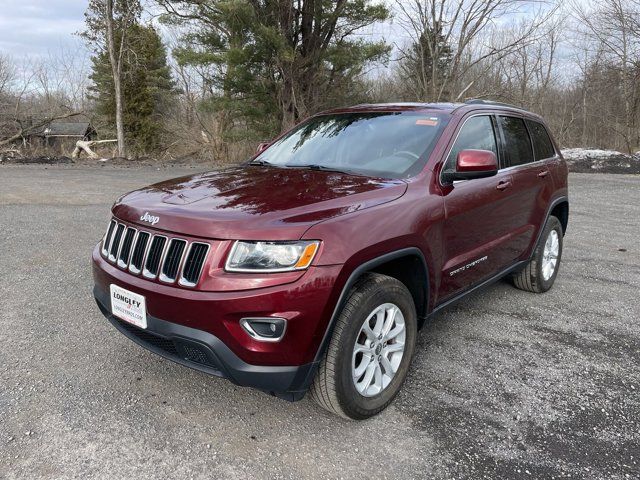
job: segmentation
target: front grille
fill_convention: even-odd
[[[178,278],[181,286],[194,287],[198,284],[209,249],[209,244],[200,242],[190,242],[186,240],[164,236],[138,230],[112,220],[109,225],[102,244],[102,254],[111,262],[135,275],[141,274],[149,280],[157,279],[165,283],[175,283]]]

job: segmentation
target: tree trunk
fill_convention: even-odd
[[[281,94],[281,108],[282,118],[281,131],[283,132],[288,130],[296,124],[297,118],[296,100],[293,81],[289,75],[283,75],[284,79]]]
[[[107,34],[107,46],[111,65],[114,84],[114,89],[116,113],[116,127],[118,146],[118,156],[122,157],[126,157],[126,149],[123,118],[123,101],[121,79],[121,70],[122,64],[121,57],[123,52],[121,50],[116,56],[116,49],[114,31],[114,18],[113,14],[114,0],[106,0],[106,8],[107,14],[105,18]]]

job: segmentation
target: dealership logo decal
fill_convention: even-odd
[[[459,273],[475,266],[482,262],[486,261],[488,258],[488,256],[484,256],[472,262],[454,270],[449,273],[450,276],[453,276]]]
[[[114,292],[113,294],[113,298],[117,300],[119,300],[128,305],[128,308],[135,307],[135,308],[139,308],[141,304],[141,302],[120,294],[121,293]]]
[[[161,217],[150,215],[149,212],[145,212],[140,218],[141,221],[147,222],[152,224],[150,225],[154,225],[158,223]]]

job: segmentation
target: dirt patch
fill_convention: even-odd
[[[131,159],[117,157],[113,158],[89,159],[87,158],[75,159],[65,156],[48,156],[22,157],[14,155],[8,155],[4,156],[0,156],[0,165],[41,165],[64,166],[90,167],[101,168],[109,167],[122,168],[147,168],[151,167],[159,168],[182,167],[206,167],[211,168],[225,166],[211,159],[207,159],[194,156],[187,156],[175,159],[168,159],[164,160],[151,157],[142,157]]]
[[[20,165],[33,164],[60,165],[73,164],[75,161],[68,157],[59,157],[39,156],[37,157],[18,157],[0,158],[0,163],[5,164],[16,164]]]

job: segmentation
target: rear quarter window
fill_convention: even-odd
[[[530,132],[534,150],[535,161],[547,159],[555,156],[555,151],[549,135],[545,127],[541,123],[530,120],[527,120],[527,125]]]
[[[531,141],[524,121],[521,117],[501,116],[499,118],[504,135],[506,155],[510,166],[516,166],[531,163],[534,159]]]

